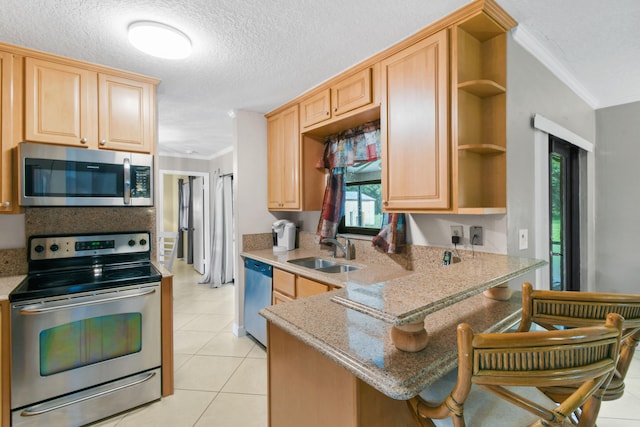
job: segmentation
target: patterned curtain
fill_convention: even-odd
[[[400,253],[406,242],[406,236],[405,213],[384,213],[382,225],[380,232],[373,238],[372,243],[374,247],[382,252],[393,254]]]
[[[345,174],[347,167],[362,162],[369,162],[377,160],[380,156],[380,128],[379,119],[325,138],[325,152],[320,166],[330,170],[326,187],[320,219],[318,226],[317,233],[319,240],[330,237],[335,237],[340,220],[344,213],[346,186]]]

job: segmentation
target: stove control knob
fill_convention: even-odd
[[[141,239],[139,242],[141,246],[145,246],[147,243],[148,242],[144,239]]]
[[[55,243],[51,245],[49,249],[53,252],[55,252],[59,250],[59,246]]]
[[[132,239],[128,241],[128,245],[131,247],[132,247],[136,244],[135,240]]]
[[[36,253],[41,253],[45,250],[44,246],[40,245],[37,245],[34,249]]]

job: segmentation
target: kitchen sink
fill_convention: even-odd
[[[311,257],[306,258],[302,258],[290,260],[288,262],[299,266],[327,273],[341,273],[356,270],[360,268],[358,267],[339,263],[321,258]]]
[[[331,266],[315,269],[319,271],[327,273],[340,273],[357,270],[360,268],[352,265],[337,264]]]
[[[338,265],[338,263],[328,260],[320,258],[312,257],[304,258],[289,260],[290,263],[307,268],[316,269],[331,267]]]

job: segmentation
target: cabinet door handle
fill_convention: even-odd
[[[85,137],[81,138],[80,142],[83,144],[86,144],[88,140],[86,139],[88,138]]]
[[[100,145],[104,146],[105,144],[106,146],[107,141],[103,139],[103,140],[100,141]]]
[[[4,201],[3,203],[2,201],[2,206],[6,208],[10,207],[11,206],[11,202],[9,201]]]
[[[326,115],[329,116],[330,115],[330,111],[326,111]]]

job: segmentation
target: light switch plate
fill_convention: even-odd
[[[519,249],[522,250],[528,249],[528,229],[520,229],[519,232]]]

